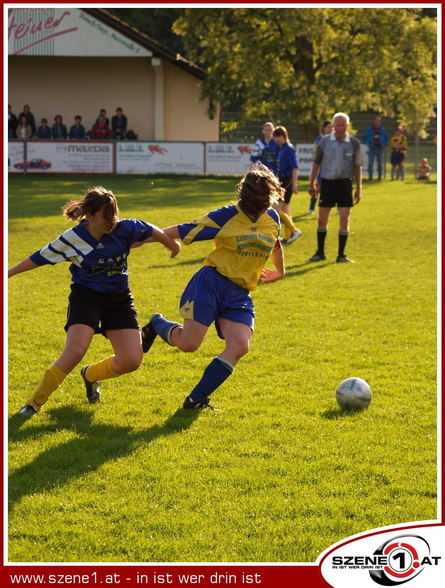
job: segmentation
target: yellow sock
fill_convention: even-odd
[[[100,380],[110,379],[122,375],[112,370],[111,366],[114,356],[111,356],[94,364],[89,365],[85,373],[85,375],[88,381],[93,382]]]
[[[282,223],[285,227],[285,237],[288,238],[292,232],[294,232],[297,228],[292,219],[288,214],[282,211],[279,211],[279,215]]]
[[[53,363],[46,371],[31,397],[26,403],[27,404],[33,405],[38,411],[42,405],[45,404],[49,397],[60,385],[66,377],[66,374]]]

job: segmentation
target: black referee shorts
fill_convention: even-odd
[[[116,295],[99,293],[91,289],[76,283],[72,283],[67,312],[67,321],[65,327],[66,331],[72,324],[84,324],[89,326],[94,329],[96,333],[105,335],[106,331],[110,330],[127,329],[139,329],[139,325],[136,310],[133,304],[133,298],[129,289],[122,293]]]
[[[321,182],[319,204],[320,207],[327,207],[331,208],[336,206],[341,207],[353,207],[352,184],[352,180],[349,178],[334,179],[332,180],[323,178]]]

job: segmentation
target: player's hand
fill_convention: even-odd
[[[357,189],[354,196],[354,203],[357,204],[360,202],[361,198],[361,190],[359,189]]]
[[[264,283],[272,282],[282,278],[283,274],[277,270],[276,269],[264,268],[262,271],[260,281]]]
[[[311,196],[316,196],[317,192],[317,188],[316,190],[315,186],[309,186],[309,187],[308,191]]]
[[[179,254],[181,249],[181,244],[178,242],[176,241],[174,242],[176,246],[175,250],[168,249],[171,251],[170,258],[174,258],[175,257]]]

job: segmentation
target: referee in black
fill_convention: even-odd
[[[362,188],[362,160],[359,140],[351,136],[347,131],[350,120],[348,115],[340,112],[335,114],[333,118],[333,132],[322,139],[318,144],[315,152],[310,176],[309,193],[312,197],[316,195],[316,179],[323,162],[319,204],[319,210],[317,234],[317,251],[308,261],[313,262],[325,260],[325,242],[330,212],[333,207],[338,206],[339,216],[339,243],[336,263],[346,262],[353,263],[345,254],[345,248],[349,233],[350,208],[360,201]],[[352,177],[355,181],[355,192],[353,197]]]

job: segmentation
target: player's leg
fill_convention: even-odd
[[[331,207],[319,206],[319,210],[317,228],[317,250],[313,256],[308,261],[321,261],[326,259],[325,250],[325,244],[330,213],[331,213]]]
[[[342,206],[341,208],[339,205],[339,224],[338,247],[338,251],[337,262],[349,262],[353,263],[353,261],[348,258],[345,253],[345,249],[349,234],[350,207]]]
[[[208,405],[208,397],[228,379],[233,372],[235,366],[239,359],[245,355],[249,350],[252,333],[253,321],[252,326],[222,318],[218,318],[218,326],[225,338],[225,347],[222,353],[211,361],[206,367],[200,380],[188,397],[184,400],[184,408],[203,408]]]
[[[25,406],[20,409],[20,413],[26,416],[31,416],[41,408],[47,401],[50,395],[59,387],[66,377],[78,364],[82,359],[88,349],[94,334],[94,329],[88,325],[80,324],[71,324],[67,330],[66,341],[64,349],[60,356],[46,371],[31,397],[27,401]]]

